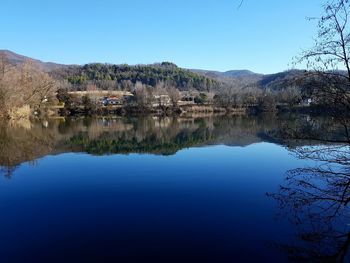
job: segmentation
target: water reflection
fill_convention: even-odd
[[[271,139],[266,136],[267,132],[275,129],[279,119],[275,116],[247,117],[249,116],[219,117],[191,117],[185,118],[165,117],[151,117],[119,118],[91,118],[39,121],[24,125],[3,123],[0,126],[0,164],[2,173],[10,177],[14,169],[23,162],[33,162],[37,159],[50,154],[52,155],[65,152],[84,152],[96,155],[116,154],[145,153],[167,155],[172,155],[184,148],[221,144],[233,146],[246,146],[261,141]]]
[[[350,258],[350,211],[349,207],[350,197],[350,149],[348,127],[348,122],[340,121],[336,119],[309,118],[300,118],[293,126],[286,124],[274,135],[288,144],[291,152],[299,158],[308,161],[308,166],[298,168],[288,171],[285,182],[280,188],[279,192],[269,194],[278,201],[281,215],[288,217],[295,226],[297,238],[296,242],[276,245],[286,252],[290,260],[301,262],[349,262]],[[295,140],[304,140],[313,141],[314,145],[293,147]]]
[[[143,254],[149,253],[146,240],[156,241],[157,247],[164,244],[164,255],[173,251],[173,246],[181,246],[181,252],[191,250],[193,258],[203,255],[201,262],[205,259],[203,248],[213,258],[218,257],[213,248],[220,249],[220,259],[243,259],[253,250],[261,261],[269,262],[284,259],[277,252],[259,244],[271,242],[292,261],[303,262],[349,262],[350,232],[350,169],[350,146],[346,126],[334,119],[295,115],[269,116],[259,116],[159,117],[93,118],[49,120],[23,124],[9,123],[0,125],[0,158],[1,174],[13,179],[28,172],[28,179],[4,180],[12,183],[3,187],[1,192],[3,200],[11,200],[13,206],[8,206],[5,201],[1,208],[8,213],[1,219],[14,229],[20,228],[29,236],[33,236],[32,228],[26,228],[15,219],[35,215],[29,225],[44,223],[34,217],[48,217],[47,224],[54,222],[62,228],[56,234],[54,227],[44,231],[38,225],[36,234],[43,237],[36,247],[38,252],[49,241],[54,243],[50,248],[67,249],[67,241],[71,238],[85,248],[85,239],[92,240],[89,249],[97,249],[99,255],[105,253],[105,244],[114,244],[131,250],[144,248]],[[278,213],[292,223],[293,234],[289,232],[290,225],[273,223],[269,221],[273,208],[271,203],[277,201]],[[4,227],[0,231],[7,234],[12,241],[6,248],[13,248],[13,244],[24,243],[23,248],[28,245],[20,235],[10,238],[13,232]],[[33,164],[44,162],[43,166],[15,170],[25,163]],[[77,155],[63,154],[56,158],[42,158],[43,156],[82,152],[90,155]],[[307,166],[301,166],[282,146],[298,158],[304,160]],[[51,208],[52,202],[58,205],[59,212],[43,213]],[[148,234],[143,234],[146,228],[160,234],[154,239]],[[219,144],[230,146],[254,146],[243,149],[235,147],[205,147]],[[133,232],[134,227],[138,228],[136,238],[128,243],[127,239]],[[178,153],[182,148],[203,147],[186,151]],[[70,233],[73,237],[50,238]],[[284,176],[280,189],[274,192],[280,182],[280,176]],[[86,225],[81,225],[81,209],[83,213]],[[183,241],[183,235],[190,235],[190,242]],[[294,168],[285,175],[286,166]],[[262,198],[267,191],[272,198]],[[132,153],[146,154],[142,155],[124,156]],[[113,155],[99,158],[92,155]],[[74,250],[71,255],[82,256]],[[272,142],[272,144],[256,144],[260,142]],[[96,228],[96,221],[104,223]],[[46,173],[50,170],[50,176],[41,176]],[[46,231],[50,231],[50,237],[45,236]],[[32,249],[27,249],[28,253],[34,253]],[[124,233],[125,239],[118,238]],[[265,235],[272,240],[265,240]]]

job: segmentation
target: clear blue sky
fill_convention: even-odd
[[[301,49],[309,47],[316,32],[315,24],[304,20],[309,16],[318,16],[321,12],[321,0],[244,0],[243,6],[238,10],[239,0],[102,0],[98,1],[74,0],[1,0],[0,31],[0,49],[8,49],[21,54],[47,61],[69,64],[80,64],[92,62],[143,64],[165,61],[171,61],[182,67],[219,70],[248,69],[262,73],[269,73],[286,70],[294,55],[299,54]]]

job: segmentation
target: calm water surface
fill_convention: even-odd
[[[56,120],[19,124],[8,124],[0,126],[0,212],[0,262],[261,262],[287,262],[291,260],[289,246],[301,243],[296,236],[296,225],[288,219],[290,215],[281,211],[277,201],[266,193],[276,193],[285,182],[287,171],[308,165],[314,165],[312,161],[299,159],[286,144],[271,136],[286,119],[264,115],[263,117],[224,117],[158,118],[154,117]],[[314,248],[308,245],[302,249]]]

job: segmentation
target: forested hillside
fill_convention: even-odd
[[[304,70],[289,70],[287,71],[281,72],[273,74],[265,75],[262,78],[262,79],[257,82],[258,86],[264,89],[268,89],[276,91],[279,91],[286,87],[303,85],[303,83],[299,83],[301,79],[306,82],[307,81],[304,77],[304,76],[307,72]]]
[[[144,65],[129,66],[131,65],[116,65],[95,63],[82,66],[71,66],[55,70],[51,74],[55,79],[66,80],[73,88],[86,89],[88,84],[93,84],[102,89],[128,89],[133,86],[136,82],[140,82],[145,85],[155,87],[159,82],[163,82],[180,90],[189,90],[193,89],[201,91],[208,91],[216,88],[220,85],[218,81],[196,73],[178,67],[174,64],[168,62],[164,62],[160,64]]]
[[[138,81],[145,85],[155,87],[159,82],[163,82],[168,86],[173,86],[180,90],[217,91],[224,88],[234,89],[255,88],[263,90],[271,90],[278,91],[290,86],[302,86],[306,83],[297,83],[296,79],[300,78],[306,72],[302,70],[291,70],[269,75],[265,75],[252,72],[248,70],[232,70],[224,72],[193,69],[189,70],[178,67],[174,63],[166,62],[149,65],[117,65],[97,63],[82,65],[64,65],[48,62],[43,62],[39,60],[20,55],[8,50],[0,50],[0,56],[4,57],[13,65],[20,66],[26,62],[30,62],[41,70],[49,72],[51,76],[58,80],[65,81],[69,89],[84,90],[93,85],[100,89],[123,90],[132,89]]]

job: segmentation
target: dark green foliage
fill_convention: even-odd
[[[105,154],[122,153],[128,154],[129,153],[151,153],[165,155],[172,155],[181,149],[195,146],[204,143],[213,139],[211,134],[208,131],[206,127],[202,127],[190,133],[188,132],[181,132],[170,140],[160,140],[156,134],[148,134],[142,141],[138,141],[135,137],[127,139],[121,140],[118,138],[114,138],[104,133],[99,139],[89,139],[88,134],[84,133],[81,133],[72,137],[66,144],[71,147],[77,148],[78,147],[83,151],[92,154],[101,155]]]
[[[89,113],[94,110],[95,106],[88,95],[84,95],[82,98],[82,106],[84,107],[84,111],[87,113]]]
[[[194,98],[194,102],[197,104],[204,104],[207,100],[207,95],[204,93],[200,93],[199,95]]]
[[[68,77],[67,78],[68,82],[74,85],[79,85],[83,84],[87,82],[87,77],[85,76],[70,76]]]
[[[137,81],[149,86],[155,87],[158,82],[165,82],[175,86],[180,90],[188,90],[192,89],[204,91],[214,88],[218,85],[217,81],[190,71],[178,67],[174,64],[169,62],[164,62],[160,64],[131,66],[127,65],[115,65],[94,63],[81,66],[72,66],[67,68],[63,68],[52,72],[53,76],[59,79],[66,79],[70,84],[77,85],[83,85],[90,81],[94,81],[98,87],[99,82],[106,81],[113,81],[120,87],[124,86],[126,81],[131,81],[134,85]]]
[[[71,97],[68,93],[67,89],[64,89],[60,88],[59,90],[58,88],[57,95],[57,100],[58,98],[59,102],[61,102],[65,103],[65,106],[71,105]]]

